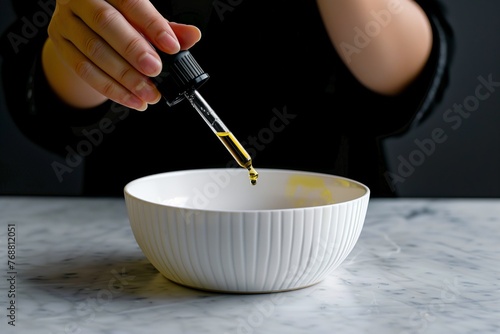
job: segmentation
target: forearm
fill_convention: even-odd
[[[401,91],[411,83],[419,74],[427,62],[432,46],[432,32],[429,20],[418,4],[411,0],[316,0],[327,31],[334,46],[346,65],[357,79],[368,88],[383,94],[395,94]]]
[[[42,64],[45,75],[51,87],[60,98],[70,106],[78,108],[91,108],[101,104],[107,100],[107,98],[95,90],[78,76],[60,57],[56,51],[52,42],[49,37],[44,45],[42,53]]]

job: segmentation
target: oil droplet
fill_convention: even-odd
[[[258,172],[254,169],[252,165],[251,164],[248,168],[249,173],[249,177],[252,185],[256,185],[258,177]]]

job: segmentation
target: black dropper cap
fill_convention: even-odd
[[[162,95],[168,105],[172,106],[185,99],[185,92],[195,91],[209,79],[209,75],[205,73],[189,51],[183,50],[176,54],[172,55],[158,51],[163,64],[162,73],[153,79],[159,91]]]

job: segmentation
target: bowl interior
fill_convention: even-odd
[[[246,169],[206,169],[178,171],[152,175],[137,179],[126,185],[124,190],[126,194],[147,202],[163,205],[189,209],[198,209],[220,211],[278,210],[328,205],[350,201],[369,195],[369,189],[359,182],[338,176],[311,172],[262,168],[258,169],[259,177],[256,185],[251,185]]]

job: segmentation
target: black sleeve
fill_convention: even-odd
[[[49,21],[55,7],[55,0],[41,0],[37,2],[29,1],[25,7],[12,3],[17,15],[16,20],[6,29],[1,38],[2,51],[2,82],[8,113],[21,132],[33,142],[53,152],[63,154],[65,146],[76,142],[79,138],[78,129],[98,122],[109,109],[109,102],[93,109],[84,110],[72,108],[61,101],[51,89],[43,72],[41,64],[41,54],[44,42],[47,38],[47,29]]]
[[[453,32],[451,27],[448,23],[446,9],[440,2],[432,0],[424,0],[422,1],[417,1],[427,14],[430,20],[432,26],[434,42],[431,57],[422,76],[421,80],[424,86],[424,94],[413,117],[402,130],[406,130],[407,128],[416,126],[426,119],[432,112],[434,108],[441,100],[444,92],[448,85],[449,75],[449,69],[453,58],[454,48],[455,50]]]

